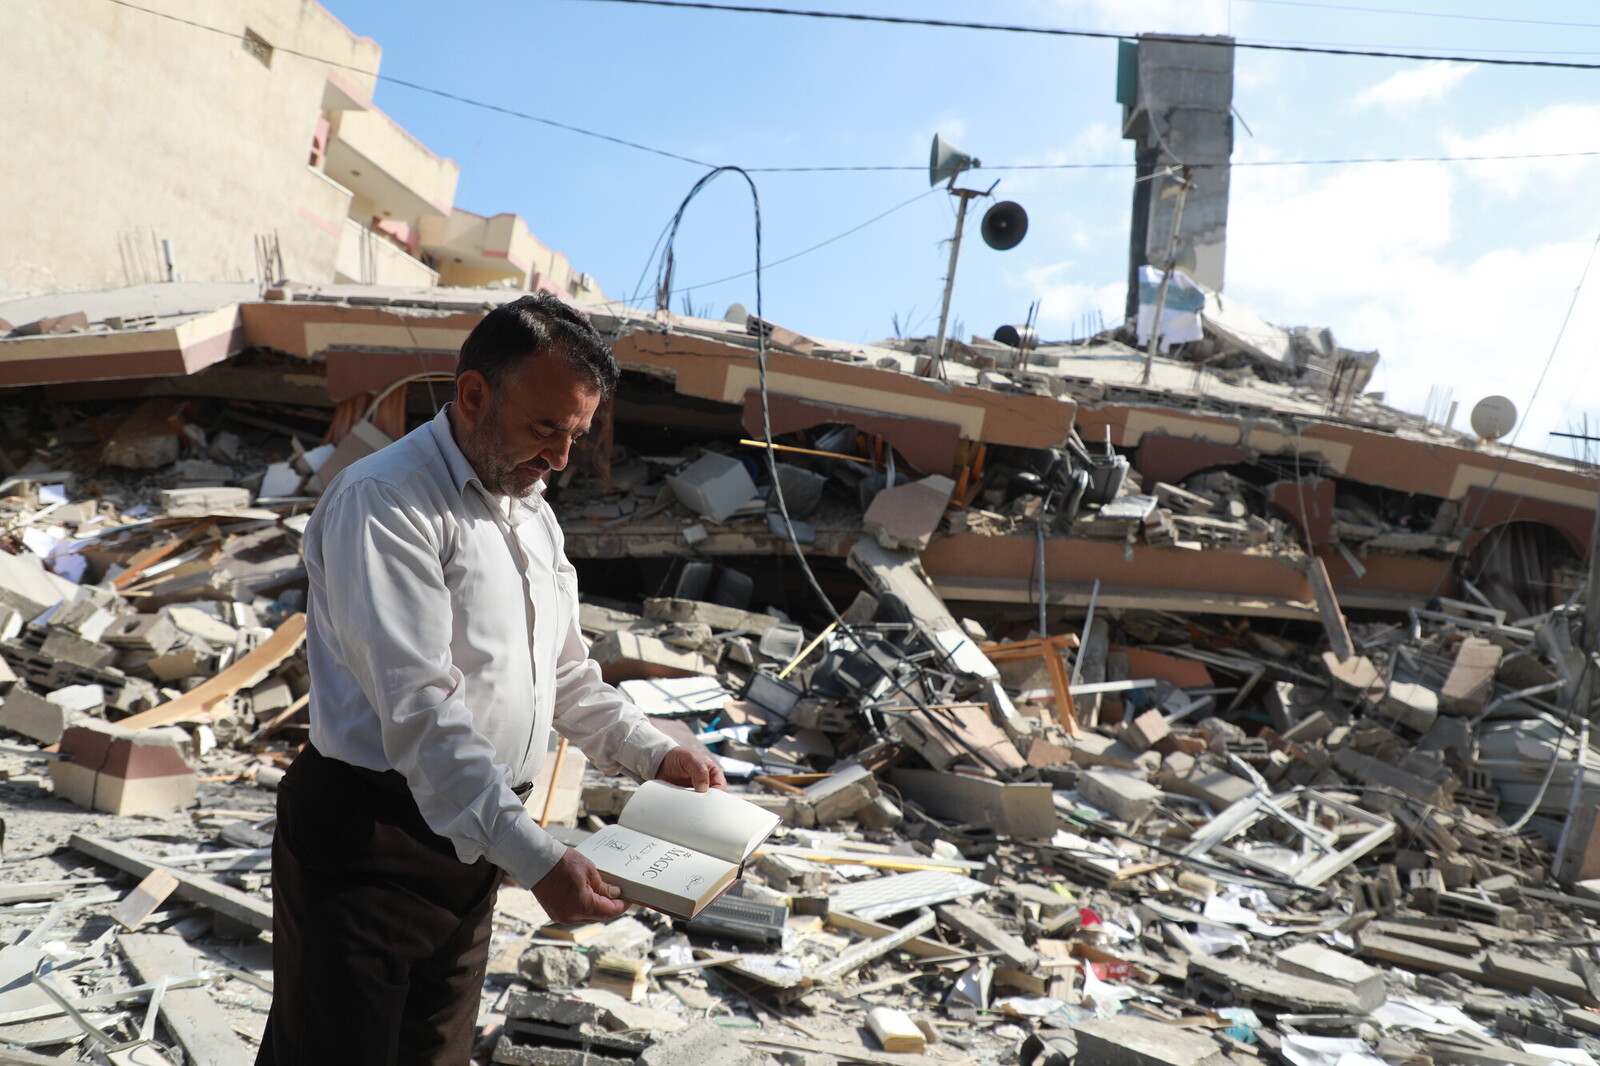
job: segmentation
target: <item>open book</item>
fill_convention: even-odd
[[[620,887],[626,900],[681,917],[692,918],[739,877],[744,861],[778,826],[779,816],[736,796],[715,789],[702,793],[656,780],[643,783],[624,807],[618,823],[599,830],[577,846],[577,850],[593,862],[605,880]]]

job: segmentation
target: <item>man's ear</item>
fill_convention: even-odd
[[[482,373],[476,370],[467,370],[458,377],[456,383],[456,405],[465,428],[469,430],[476,429],[490,409],[492,402],[492,393],[489,383]]]

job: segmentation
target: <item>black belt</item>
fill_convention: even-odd
[[[318,756],[326,760],[342,763],[359,777],[392,793],[409,798],[413,795],[405,778],[398,770],[379,771],[336,760],[317,752]],[[525,800],[531,793],[535,783],[530,781],[513,787],[513,791],[520,800]],[[307,750],[316,751],[308,743]]]

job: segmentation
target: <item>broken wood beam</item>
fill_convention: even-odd
[[[908,924],[885,935],[868,940],[849,948],[832,961],[807,973],[806,977],[809,984],[826,984],[838,979],[867,963],[901,947],[911,940],[932,929],[935,923],[934,914],[923,907]]]
[[[176,698],[149,710],[118,721],[117,725],[131,731],[182,722],[212,710],[242,689],[257,685],[301,646],[306,634],[306,616],[301,612],[288,618],[273,634],[242,658],[204,683]]]
[[[263,932],[272,932],[272,910],[269,904],[212,878],[166,866],[127,845],[89,834],[72,834],[69,843],[72,848],[98,861],[115,867],[142,879],[158,868],[169,870],[178,880],[175,895],[206,907],[227,918]]]

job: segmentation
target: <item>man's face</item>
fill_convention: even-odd
[[[561,355],[547,354],[528,358],[508,376],[496,394],[481,375],[470,371],[458,381],[456,441],[487,491],[498,496],[527,497],[550,472],[565,469],[573,443],[589,430],[601,393]]]

